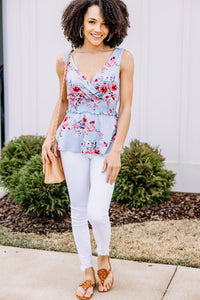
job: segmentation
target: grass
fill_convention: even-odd
[[[125,259],[129,260],[151,262],[169,264],[173,264],[200,268],[200,229],[199,231],[200,221],[196,220],[176,220],[171,221],[155,221],[140,223],[112,227],[112,232],[110,248],[110,256],[114,258]],[[77,253],[72,233],[70,232],[43,235],[38,235],[31,233],[16,233],[7,228],[0,226],[0,244],[3,245],[35,249],[40,249],[54,251]],[[93,255],[96,255],[96,246],[93,235],[91,230],[91,240]]]

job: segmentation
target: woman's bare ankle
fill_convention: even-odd
[[[109,268],[110,264],[109,263],[109,256],[107,255],[98,255],[98,269],[101,268]]]
[[[94,281],[95,283],[95,272],[93,267],[91,267],[86,269],[85,270],[85,275],[86,281],[88,279]]]

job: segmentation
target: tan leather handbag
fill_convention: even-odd
[[[62,165],[61,157],[59,155],[58,157],[54,156],[54,160],[48,164],[48,163],[45,162],[43,165],[43,172],[45,175],[45,182],[46,184],[50,184],[59,183],[65,180],[65,176]],[[61,96],[60,96],[57,114],[56,122],[54,129],[52,144],[52,151],[53,151],[56,139],[55,136],[56,136],[56,132],[58,125],[59,116],[60,112],[60,107],[63,96],[64,91],[64,87],[66,84],[66,78],[67,68],[69,60],[70,55],[73,51],[72,49],[69,53],[66,63],[64,71],[64,76],[63,80]],[[66,101],[68,101],[67,98],[66,96]]]

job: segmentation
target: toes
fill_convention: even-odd
[[[106,292],[109,288],[109,284],[107,282],[105,285],[105,290]]]
[[[106,286],[106,282],[104,281],[103,287],[103,291],[106,292],[107,290]]]
[[[112,275],[110,275],[105,281],[103,287],[104,291],[106,291],[110,289],[112,281]]]
[[[77,290],[76,295],[82,297],[82,296],[89,297],[91,296],[93,292],[93,288],[92,287],[88,288],[86,292],[85,291],[82,287],[79,287]]]
[[[112,277],[111,275],[109,282],[107,284],[107,289],[109,289],[111,287]]]
[[[103,290],[106,291],[107,290],[106,286],[106,282],[104,282],[103,286]]]
[[[87,297],[90,297],[91,296],[93,292],[93,288],[88,288],[88,289],[85,295],[83,296]]]
[[[104,289],[102,285],[99,286],[99,291],[103,291]]]
[[[77,295],[82,297],[85,293],[85,291],[82,287],[78,287],[76,294],[77,294]]]
[[[99,291],[103,291],[104,289],[103,285],[102,285],[100,281],[98,284],[98,287]]]

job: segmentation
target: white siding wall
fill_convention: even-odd
[[[148,142],[153,146],[159,145],[167,162],[167,167],[177,172],[175,191],[200,192],[200,150],[200,120],[199,116],[200,104],[200,91],[199,87],[200,71],[200,37],[199,33],[200,23],[200,0],[125,0],[130,13],[131,26],[128,36],[121,46],[127,48],[133,53],[135,61],[134,91],[131,123],[125,145],[129,144],[130,140],[136,138]],[[5,85],[6,107],[6,137],[7,141],[14,137],[23,134],[45,134],[47,130],[54,106],[58,98],[59,86],[55,68],[57,56],[70,46],[63,36],[60,24],[62,12],[69,2],[65,0],[3,0]]]

